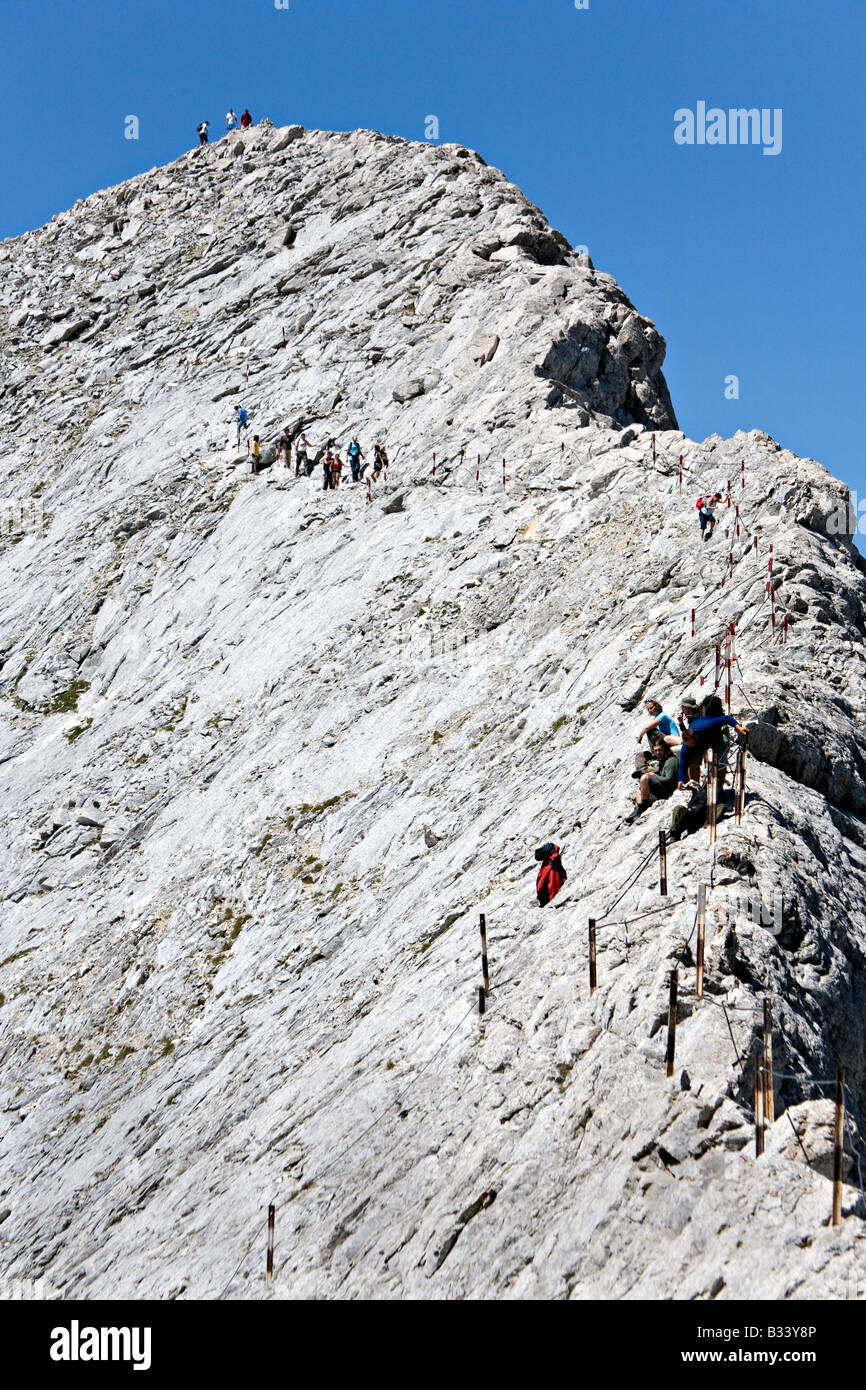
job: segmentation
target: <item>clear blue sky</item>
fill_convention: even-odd
[[[591,0],[584,11],[565,0],[290,0],[288,10],[264,0],[2,0],[5,106],[0,237],[38,226],[83,195],[170,160],[196,141],[195,126],[205,117],[220,134],[226,107],[329,130],[362,126],[423,139],[425,116],[438,116],[441,139],[467,143],[519,184],[573,243],[586,244],[598,268],[613,274],[642,313],[654,319],[669,343],[666,372],[681,425],[693,438],[759,426],[799,453],[816,457],[866,497],[866,469],[860,444],[864,372],[864,233],[863,82],[866,52],[864,0]],[[675,144],[674,111],[706,106],[783,109],[781,154],[765,156],[760,146]],[[123,139],[126,116],[139,117],[140,139]],[[724,399],[727,375],[739,377],[739,400]]]

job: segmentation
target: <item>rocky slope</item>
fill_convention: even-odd
[[[266,1204],[277,1203],[276,1297],[859,1297],[866,1291],[859,1170],[866,1111],[863,1038],[866,875],[864,564],[822,521],[846,492],[825,470],[757,433],[694,443],[675,430],[657,330],[497,172],[463,149],[262,126],[88,199],[44,228],[1,246],[4,497],[42,504],[45,529],[1,541],[0,779],[7,832],[0,856],[0,1271],[58,1297],[262,1297]],[[753,725],[750,793],[742,826],[723,820],[715,857],[703,832],[669,849],[670,897],[660,898],[653,848],[670,806],[623,827],[641,698],[658,692],[669,709],[714,672],[714,647],[732,621],[738,631],[734,710]],[[329,493],[277,466],[254,478],[229,443],[231,406],[243,400],[264,440],[302,414],[316,440],[385,437],[393,463],[386,482]],[[848,1069],[850,1154],[843,1226],[829,1229],[827,1086],[839,1063]],[[777,1115],[763,1159],[753,1159],[750,1105],[764,994],[774,1001]],[[561,842],[570,879],[553,907],[534,907],[532,849],[551,836]],[[711,883],[707,997],[696,1001],[690,938],[698,881]],[[732,501],[711,544],[696,545],[694,495],[730,479]],[[682,958],[676,1076],[664,1072],[668,972]],[[483,1020],[477,1013],[479,911],[487,916],[493,988]],[[587,918],[599,919],[599,991],[588,997]],[[791,626],[772,630],[766,569],[772,543],[775,602]],[[769,930],[744,905],[782,900]]]

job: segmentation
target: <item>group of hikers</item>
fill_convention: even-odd
[[[334,438],[330,438],[325,445],[317,448],[310,443],[302,420],[292,425],[286,425],[272,443],[271,447],[263,453],[261,439],[258,433],[252,436],[250,451],[252,474],[258,474],[264,467],[281,462],[290,470],[294,459],[294,475],[311,477],[318,463],[323,469],[323,491],[339,488],[344,464],[341,452]],[[363,482],[369,463],[356,434],[345,449],[347,466],[353,483]],[[384,446],[377,441],[374,446],[370,480],[375,481],[387,473],[389,459]],[[240,447],[241,437],[249,434],[249,417],[247,409],[239,404],[235,407],[236,445]]]
[[[636,737],[640,746],[647,737],[649,751],[640,750],[635,756],[635,767],[632,775],[639,783],[633,809],[625,818],[626,823],[633,824],[654,802],[670,798],[676,790],[688,791],[692,794],[686,806],[677,806],[673,817],[671,838],[677,840],[684,832],[700,828],[706,815],[706,783],[701,783],[701,766],[710,750],[713,756],[719,806],[729,767],[731,739],[730,730],[745,738],[748,730],[732,716],[725,714],[720,697],[713,693],[699,703],[692,697],[684,698],[677,718],[665,713],[660,702],[652,697],[644,702],[649,718]]]
[[[254,123],[249,110],[245,109],[239,118],[231,107],[226,114],[226,131],[238,128],[247,129]],[[206,120],[199,123],[197,129],[200,145],[208,144],[210,122]]]

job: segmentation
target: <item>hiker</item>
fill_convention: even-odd
[[[701,764],[708,748],[713,748],[714,757],[721,772],[721,781],[724,781],[724,746],[720,740],[721,731],[731,726],[739,735],[746,735],[748,730],[730,715],[714,716],[697,715],[683,734],[683,741],[679,756],[678,785],[681,790],[698,782]]]
[[[248,414],[245,408],[241,406],[235,406],[235,422],[237,426],[237,434],[236,447],[239,447],[241,438],[241,431],[248,431]]]
[[[251,471],[255,476],[259,471],[261,460],[261,452],[259,436],[254,434],[251,449],[251,458],[252,464]]]
[[[706,541],[712,537],[715,524],[715,508],[722,499],[721,492],[710,495],[703,495],[698,498],[696,503],[702,539]]]
[[[357,436],[353,436],[352,440],[347,449],[347,455],[353,482],[357,483],[361,479],[360,466],[360,461],[364,456],[359,444]]]
[[[291,458],[292,434],[290,429],[287,425],[282,431],[275,441],[274,445],[275,451],[275,461],[278,462],[282,458],[286,467],[290,468]]]
[[[323,490],[328,490],[333,487],[333,483],[332,466],[333,460],[330,448],[328,448],[323,459],[323,471],[324,475]]]
[[[331,461],[331,473],[332,481],[331,485],[333,489],[339,488],[342,466],[343,466],[339,451],[334,452]]]
[[[241,116],[240,123],[241,129],[247,129],[253,124],[251,115],[248,109],[245,109]]]
[[[231,107],[226,114],[226,131],[236,128],[238,124],[238,117]]]
[[[685,697],[682,702],[678,717],[679,724],[681,729],[687,729],[695,718],[701,713],[700,707],[693,697]]]
[[[645,736],[649,734],[654,730],[659,730],[662,734],[678,741],[680,737],[680,729],[674,717],[664,713],[661,702],[654,698],[645,699],[645,708],[650,717],[650,721],[643,726],[637,736],[637,742],[640,744]]]
[[[383,470],[387,470],[388,464],[388,458],[383,446],[377,443],[374,448],[374,459],[372,477],[374,480],[378,479]]]
[[[295,477],[300,476],[301,470],[303,468],[305,476],[310,477],[313,466],[313,462],[309,457],[308,451],[310,447],[305,433],[302,431],[295,447]]]
[[[550,841],[535,851],[535,859],[541,863],[536,880],[537,905],[542,907],[550,903],[560,890],[567,877],[566,871],[561,861],[559,846]]]
[[[197,126],[197,131],[200,141],[200,145],[204,145],[208,143],[209,121],[204,121]]]
[[[624,819],[626,824],[633,824],[654,801],[669,798],[677,788],[678,756],[666,743],[662,733],[656,733],[651,744],[657,763],[658,771],[649,768],[640,775],[639,785],[633,810]]]

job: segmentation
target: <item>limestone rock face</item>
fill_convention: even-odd
[[[85,200],[41,229],[0,247],[3,499],[32,523],[0,535],[0,785],[6,833],[0,846],[0,1274],[42,1279],[53,1297],[262,1297],[266,1204],[277,1203],[277,1297],[863,1297],[863,1214],[856,1154],[863,1136],[866,925],[864,562],[823,524],[848,494],[824,469],[757,432],[695,443],[676,431],[656,328],[499,173],[464,148],[263,125]],[[662,802],[625,827],[644,698],[657,695],[668,709],[714,688],[715,652],[733,623],[732,710],[753,729],[744,821],[722,820],[715,857],[703,831],[668,847],[668,898],[661,898],[654,852],[672,807]],[[847,1067],[849,1121],[843,1227],[828,1228],[827,1080]],[[752,1090],[764,994],[773,1000],[777,1114],[762,1160],[753,1159]],[[369,467],[364,484],[322,491],[324,447],[358,435]],[[535,907],[533,849],[553,838],[570,875],[551,907]],[[697,882],[710,885],[705,1000],[693,997]],[[267,460],[284,425],[306,429],[311,477]],[[730,496],[712,542],[700,543],[693,499],[710,488]],[[681,991],[675,1075],[665,1078],[668,978],[678,960]],[[266,463],[254,477],[231,419],[244,403]],[[478,913],[486,914],[492,992],[481,1020]],[[599,990],[590,998],[586,966],[587,919],[598,921]],[[375,441],[389,451],[388,474],[369,479]]]

